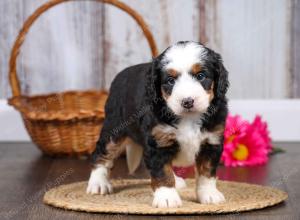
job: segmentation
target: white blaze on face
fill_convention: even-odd
[[[174,113],[178,115],[182,114],[185,110],[182,106],[181,104],[183,99],[191,97],[194,101],[194,105],[192,109],[190,109],[191,111],[196,112],[205,112],[209,105],[209,99],[210,101],[209,95],[204,89],[200,83],[189,74],[187,73],[182,73],[176,81],[171,94],[167,100],[167,103]]]
[[[206,111],[209,105],[210,101],[210,97],[199,81],[194,78],[189,72],[194,64],[202,64],[203,62],[202,57],[205,56],[205,48],[197,43],[192,42],[187,44],[180,44],[172,46],[166,53],[162,61],[165,64],[164,69],[172,69],[176,70],[180,74],[176,80],[171,94],[166,101],[169,107],[175,114],[179,115],[187,111],[181,106],[181,104],[183,99],[188,98],[192,98],[194,101],[194,107],[189,111],[202,113]]]
[[[193,64],[198,63],[202,64],[203,60],[201,58],[205,56],[206,52],[205,48],[201,45],[197,43],[193,42],[190,42],[186,44],[176,44],[169,48],[161,62],[166,63],[165,69],[166,68],[171,68],[176,70],[179,72],[188,72],[192,66]]]

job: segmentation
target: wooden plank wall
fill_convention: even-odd
[[[300,97],[299,89],[300,79],[297,74],[299,67],[291,60],[297,55],[291,45],[299,39],[298,27],[293,20],[300,18],[299,13],[295,15],[294,5],[300,6],[297,0],[189,0],[122,0],[127,4],[137,10],[145,19],[154,35],[160,51],[164,50],[167,46],[180,40],[192,40],[204,42],[210,47],[223,55],[225,64],[230,72],[231,87],[230,92],[230,98],[277,98]],[[23,91],[28,94],[32,94],[71,89],[104,88],[108,89],[111,82],[117,72],[130,65],[151,60],[151,55],[146,41],[136,23],[125,13],[113,7],[89,1],[79,2],[60,5],[49,11],[38,20],[28,35],[22,49],[18,63],[18,67]],[[0,98],[10,97],[10,92],[7,79],[9,52],[16,35],[24,20],[36,8],[47,0],[0,0]]]
[[[23,92],[27,94],[32,94],[59,91],[67,89],[78,89],[99,88],[102,81],[102,56],[103,52],[101,49],[103,35],[102,22],[104,5],[96,2],[82,1],[78,1],[73,3],[64,3],[49,10],[40,17],[33,25],[26,37],[24,44],[22,46],[20,55],[18,59],[18,71],[20,78]],[[24,21],[38,7],[47,0],[25,0],[6,0],[2,0],[0,3],[0,11],[1,49],[0,58],[1,82],[0,89],[2,98],[10,96],[10,91],[7,78],[9,54],[13,43]]]
[[[208,37],[207,45],[219,52],[223,55],[224,61],[230,73],[230,81],[233,86],[229,90],[231,97],[244,98],[285,98],[289,96],[291,86],[289,81],[290,61],[290,8],[289,1],[275,0],[253,0],[249,1],[233,0],[214,0],[212,1],[206,1],[206,34]]]
[[[126,3],[137,10],[141,14],[142,14],[154,36],[157,43],[158,47],[161,52],[171,44],[183,39],[188,39],[198,41],[199,31],[200,29],[198,15],[198,2],[193,0],[192,1],[180,0],[150,0],[152,1],[146,0],[122,0]],[[124,67],[142,62],[146,62],[151,60],[151,54],[145,38],[136,23],[126,14],[110,6],[105,6],[105,40],[107,49],[106,54],[108,57],[105,63],[105,72],[107,80],[106,89],[117,72],[122,70]]]
[[[291,34],[292,32],[291,41],[291,70],[292,75],[291,79],[292,83],[292,91],[291,95],[295,98],[299,98],[300,96],[300,0],[293,0],[292,3],[292,19]]]

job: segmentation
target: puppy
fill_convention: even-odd
[[[113,192],[109,179],[109,172],[113,166],[113,162],[126,148],[128,153],[129,166],[132,162],[135,170],[139,156],[143,156],[145,164],[150,173],[151,179],[151,186],[154,192],[153,207],[178,207],[183,204],[176,188],[184,185],[183,179],[175,176],[172,170],[172,165],[184,167],[196,164],[196,192],[199,203],[214,204],[225,201],[224,195],[216,188],[216,170],[223,148],[223,133],[225,121],[227,114],[227,100],[225,95],[228,88],[228,73],[224,67],[220,55],[200,44],[195,42],[186,41],[177,43],[168,48],[151,62],[129,67],[118,74],[111,85],[110,94],[105,107],[106,116],[97,146],[92,156],[94,166],[91,173],[86,193],[97,194],[105,194]]]

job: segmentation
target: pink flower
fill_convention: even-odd
[[[269,133],[266,122],[263,122],[260,116],[256,116],[254,120],[251,124],[248,121],[244,120],[239,116],[234,116],[228,115],[225,128],[224,135],[224,148],[221,159],[225,166],[249,166],[261,164],[265,164],[268,160],[268,155],[272,148]]]

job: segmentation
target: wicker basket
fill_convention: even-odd
[[[49,155],[79,155],[90,154],[95,148],[96,141],[97,141],[104,117],[104,106],[107,96],[107,92],[103,91],[69,91],[44,95],[34,96],[28,96],[22,95],[16,69],[16,62],[20,48],[30,27],[41,14],[52,7],[58,4],[76,0],[50,0],[35,11],[25,22],[15,42],[11,53],[10,62],[10,70],[9,75],[11,88],[12,88],[13,97],[9,99],[9,104],[15,107],[21,114],[26,128],[34,143],[45,153]],[[116,0],[92,0],[99,2],[110,4],[126,12],[135,20],[142,30],[150,46],[153,58],[157,55],[157,49],[152,35],[141,16],[131,8],[125,4]]]

